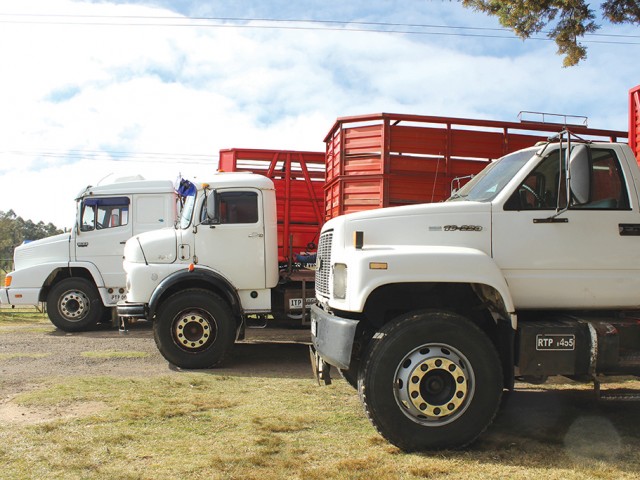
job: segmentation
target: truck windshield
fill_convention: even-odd
[[[493,200],[514,176],[527,162],[535,153],[536,149],[527,149],[509,154],[497,160],[489,165],[457,192],[450,197],[449,201],[457,201],[464,200],[484,202]]]
[[[180,223],[179,224],[181,229],[185,229],[189,227],[191,220],[195,204],[196,196],[194,191],[194,195],[189,195],[185,197],[184,204],[182,208],[180,219]]]

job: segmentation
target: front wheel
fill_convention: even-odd
[[[103,316],[105,311],[102,301],[96,288],[89,280],[79,277],[73,277],[62,280],[52,287],[47,297],[47,313],[52,323],[60,329],[66,332],[74,332],[86,330],[94,327]]]
[[[157,346],[163,357],[171,363],[181,368],[190,369],[210,368],[221,364],[231,352],[235,339],[235,323],[229,306],[220,296],[205,290],[194,289],[174,294],[159,307],[154,324],[154,338]]]
[[[358,381],[360,395],[371,422],[386,439],[405,451],[458,448],[469,444],[488,427],[497,412],[503,389],[501,364],[495,348],[486,334],[470,321],[456,314],[444,312],[420,312],[400,317],[384,326],[368,349]]]

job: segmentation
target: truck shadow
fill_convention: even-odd
[[[90,330],[77,332],[66,332],[57,328],[48,333],[48,335],[55,336],[72,336],[79,337],[102,338],[117,338],[129,336],[142,338],[145,337],[153,338],[153,322],[141,321],[130,325],[126,332],[122,332],[117,328],[107,323],[102,323],[95,326]]]
[[[561,389],[536,389],[516,390],[505,397],[502,407],[494,423],[469,450],[472,455],[479,455],[479,461],[545,469],[571,468],[570,463],[593,465],[594,469],[601,469],[603,464],[622,471],[640,473],[636,454],[640,446],[640,401],[598,401],[593,390],[569,386]],[[490,459],[484,458],[488,454]]]
[[[267,341],[263,342],[240,342],[235,344],[230,358],[220,367],[212,369],[196,370],[181,369],[168,363],[168,368],[173,371],[207,373],[213,375],[230,375],[244,377],[256,377],[306,379],[313,382],[313,377],[310,360],[308,344],[303,343],[289,342]]]

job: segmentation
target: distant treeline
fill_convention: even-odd
[[[17,217],[13,209],[7,212],[0,211],[0,269],[6,271],[11,270],[12,266],[14,248],[22,243],[26,240],[35,240],[47,237],[56,234],[64,232],[51,223],[45,224],[41,221],[35,224],[32,220],[24,220],[20,217]]]

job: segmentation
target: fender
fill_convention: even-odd
[[[88,271],[91,276],[98,287],[103,284],[103,279],[99,271],[95,265],[89,262],[74,262],[63,261],[59,262],[50,262],[31,266],[10,272],[12,279],[12,284],[9,290],[13,290],[15,294],[19,293],[23,295],[20,299],[15,298],[15,295],[8,295],[11,304],[27,304],[31,305],[40,301],[46,301],[43,297],[45,288],[53,281],[54,273],[61,270],[68,271],[73,268]]]
[[[515,307],[509,288],[501,271],[490,256],[481,250],[465,247],[419,246],[397,246],[380,248],[371,247],[351,253],[347,266],[347,291],[360,293],[348,296],[348,303],[333,299],[328,303],[335,309],[358,312],[362,312],[368,297],[376,289],[382,286],[395,283],[463,283],[489,286],[497,292],[506,312],[511,318],[512,329],[516,327]]]
[[[36,288],[41,289],[51,277],[52,272],[62,269],[68,269],[69,265],[69,261],[61,261],[59,262],[51,262],[34,265],[10,272],[12,279],[12,284],[11,288]]]
[[[104,280],[97,266],[93,263],[84,261],[81,262],[75,261],[68,263],[68,268],[74,268],[87,270],[90,274],[97,288],[105,287]]]
[[[149,301],[148,313],[147,318],[152,319],[159,304],[165,293],[170,290],[175,286],[182,283],[188,283],[212,287],[223,293],[230,305],[234,314],[239,315],[241,312],[241,304],[237,291],[229,281],[221,275],[212,270],[197,267],[192,271],[183,269],[169,275],[160,282],[153,292]]]

